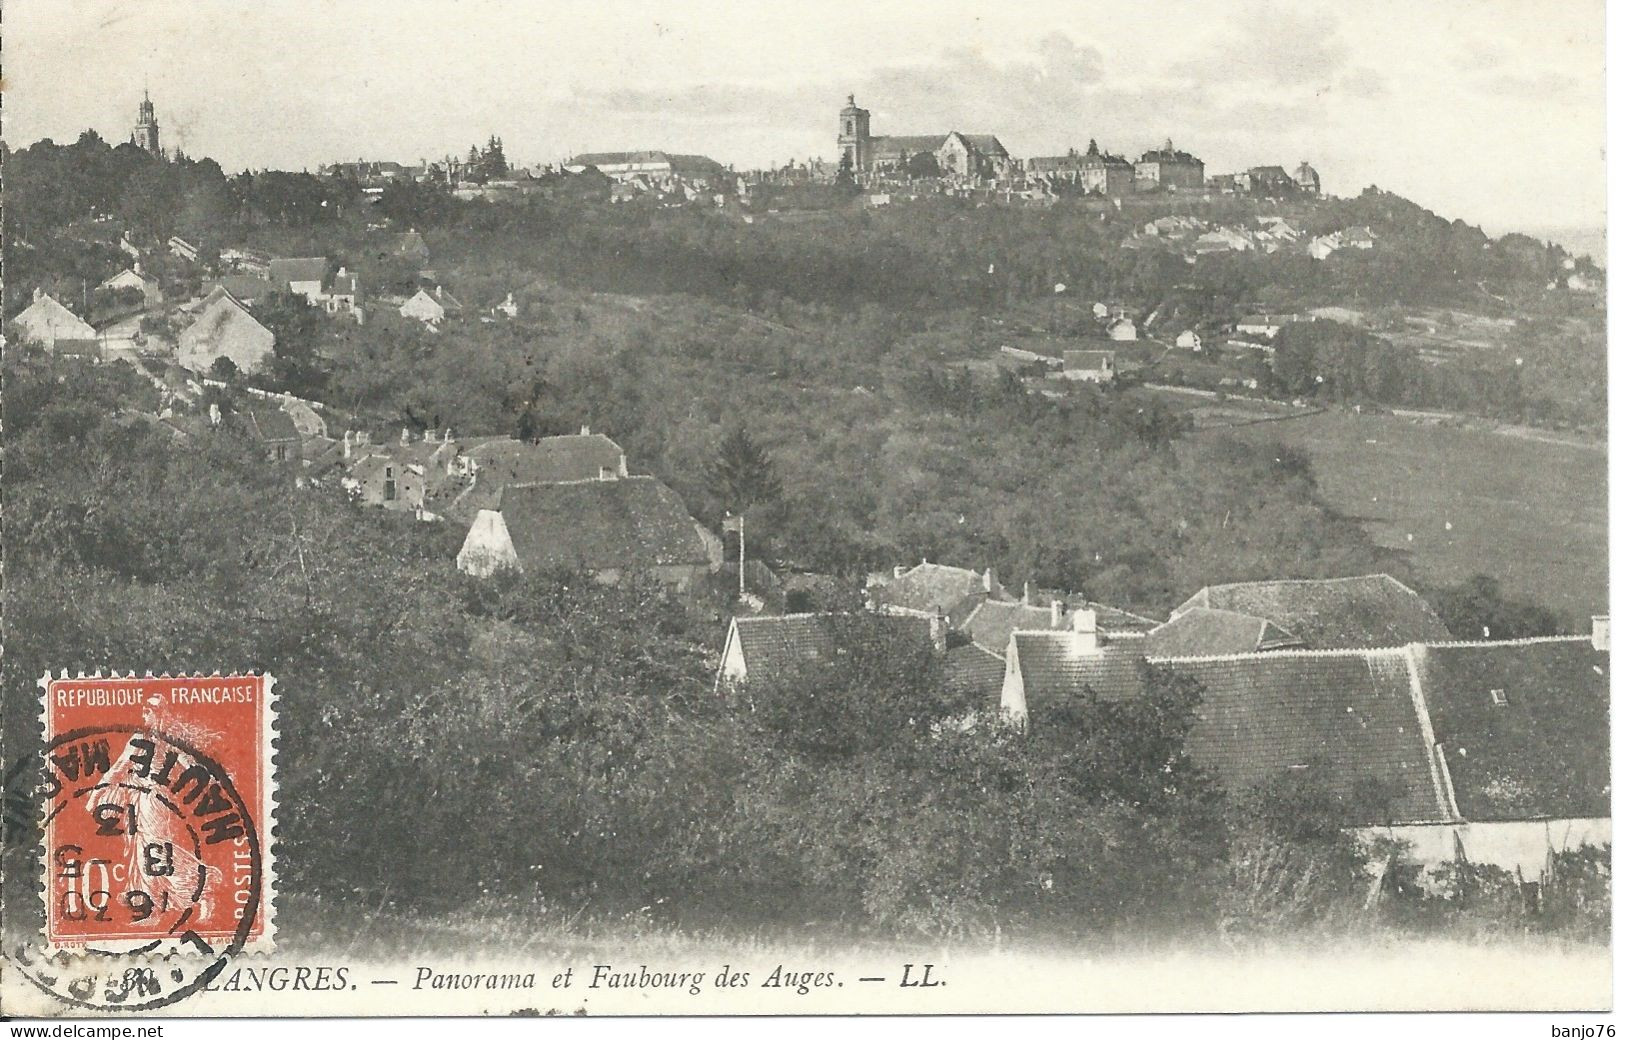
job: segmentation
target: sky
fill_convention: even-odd
[[[818,3],[475,0],[14,0],[6,4],[3,138],[15,148],[43,137],[69,142],[88,126],[112,140],[127,139],[144,86],[150,90],[167,145],[215,158],[225,169],[310,169],[333,160],[436,158],[500,134],[511,162],[554,162],[576,152],[649,148],[701,153],[743,169],[816,156],[836,158],[836,116],[850,92],[871,112],[873,133],[994,132],[1015,157],[1060,153],[1091,140],[1131,158],[1168,138],[1205,160],[1209,173],[1311,161],[1328,192],[1351,195],[1374,183],[1444,214],[1501,231],[1603,226],[1605,209],[1603,0],[981,0],[822,0]]]

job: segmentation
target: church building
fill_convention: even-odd
[[[853,172],[900,172],[920,176],[950,175],[966,178],[987,178],[1000,176],[1012,167],[1011,157],[996,136],[989,134],[965,134],[955,131],[939,134],[900,136],[873,136],[870,131],[870,112],[856,105],[854,96],[849,95],[847,105],[840,111],[838,146]]]
[[[139,106],[137,122],[132,132],[130,141],[150,154],[161,157],[159,133],[159,125],[156,120],[154,107],[149,95],[144,90],[144,97]]]

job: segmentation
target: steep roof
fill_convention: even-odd
[[[935,153],[949,136],[946,132],[941,134],[879,136],[870,137],[871,154],[877,158],[888,159],[895,158],[900,155],[907,159],[921,153]]]
[[[1243,653],[1301,645],[1295,636],[1266,619],[1237,612],[1194,606],[1152,630],[1146,635],[1145,652],[1151,656],[1172,657]]]
[[[1137,640],[1128,645],[1107,643],[1097,651],[1087,652],[1078,650],[1078,637],[1070,631],[1016,631],[1012,637],[1011,647],[1015,652],[1029,711],[1041,720],[1045,706],[1067,698],[1083,696],[1087,690],[1106,701],[1138,697],[1144,689],[1141,673],[1144,657]]]
[[[1588,637],[1476,643],[1447,643],[1413,648],[1435,735],[1451,777],[1457,804],[1466,819],[1481,820],[1609,816],[1610,810],[1609,693],[1609,653],[1594,649]]]
[[[261,441],[271,443],[287,441],[299,442],[300,435],[290,416],[278,407],[265,403],[255,403],[245,411],[250,431]]]
[[[552,484],[509,485],[503,490],[498,508],[509,531],[520,565],[527,568],[580,567],[595,570],[614,568],[634,569],[668,565],[707,565],[711,559],[697,525],[674,492],[651,476]]]
[[[874,591],[872,598],[877,606],[927,612],[949,612],[960,605],[968,597],[985,591],[984,574],[973,570],[927,562],[922,562]]]
[[[1097,626],[1101,631],[1111,633],[1145,632],[1158,626],[1156,620],[1114,607],[1065,591],[1039,588],[1032,591],[1031,599],[1033,604],[1047,609],[1050,603],[1058,600],[1069,609],[1090,609],[1096,612]]]
[[[268,266],[268,279],[277,289],[282,289],[292,282],[302,282],[313,281],[319,283],[324,282],[328,260],[324,257],[307,257],[305,258],[286,258],[272,259]]]
[[[13,321],[36,337],[47,339],[96,339],[96,334],[93,328],[48,293],[40,293]]]
[[[744,660],[747,679],[761,681],[788,674],[808,664],[828,661],[833,657],[838,629],[846,628],[848,636],[861,639],[869,632],[880,638],[888,633],[928,640],[931,636],[929,619],[878,615],[865,613],[810,613],[737,617],[734,621],[739,647]]]
[[[1353,577],[1237,583],[1205,587],[1174,610],[1173,617],[1198,606],[1241,613],[1263,618],[1298,637],[1306,647],[1322,649],[1397,646],[1412,642],[1449,640],[1451,635],[1432,608],[1412,590],[1385,573]]]
[[[986,155],[995,156],[1004,156],[1008,155],[1005,148],[995,135],[989,134],[968,134],[962,133],[958,134],[972,145],[976,150]]]
[[[1005,669],[1003,657],[973,643],[947,650],[943,665],[945,684],[950,691],[983,709],[996,710],[999,704]]]
[[[1172,670],[1201,684],[1204,692],[1187,745],[1192,759],[1232,790],[1244,790],[1288,772],[1304,772],[1322,785],[1342,803],[1344,825],[1448,820],[1453,816],[1413,692],[1409,654],[1403,649],[1380,651],[1305,652],[1287,651],[1166,661]]]
[[[625,454],[616,442],[601,434],[550,436],[534,443],[506,438],[489,440],[467,449],[465,453],[477,466],[474,486],[465,505],[474,508],[491,508],[504,487],[510,484],[539,484],[598,479],[604,469],[619,474]]]
[[[206,296],[218,288],[222,288],[240,301],[245,303],[255,301],[269,294],[275,288],[267,277],[244,274],[228,274],[206,285]]]

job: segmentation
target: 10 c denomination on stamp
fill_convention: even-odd
[[[84,676],[41,679],[45,744],[38,783],[44,922],[42,945],[29,976],[72,1003],[104,1007],[173,1002],[204,984],[240,951],[269,951],[274,935],[272,833],[275,807],[273,677],[254,674],[204,676]],[[93,966],[88,975],[65,968],[74,956]],[[72,980],[68,992],[50,980]],[[162,962],[162,970],[136,967]],[[131,985],[151,990],[131,994]]]

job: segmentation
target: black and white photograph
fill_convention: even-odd
[[[1084,1015],[1304,1012],[1530,1012],[1517,1035],[1607,1040],[1613,1010],[1605,5],[1597,0],[1127,0],[544,3],[504,0],[8,0],[0,33],[0,558],[0,760],[5,786],[0,886],[0,1015],[8,1019]],[[1593,1033],[1557,1033],[1560,1012],[1588,1012]]]

